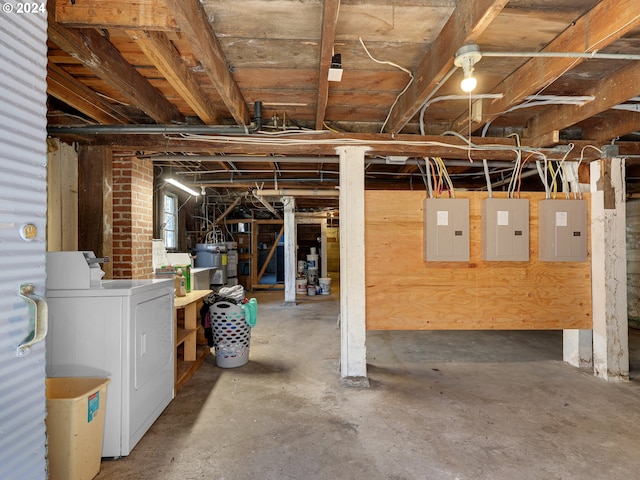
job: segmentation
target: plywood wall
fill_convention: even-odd
[[[423,208],[424,192],[380,191],[367,191],[365,195],[366,301],[367,330],[476,330],[487,329],[528,330],[592,328],[590,251],[587,262],[538,262],[538,201],[544,198],[544,193],[523,193],[522,198],[530,198],[530,262],[487,262],[481,260],[481,200],[488,195],[482,192],[457,192],[456,197],[470,199],[470,262],[423,262]],[[494,197],[506,197],[495,192]]]

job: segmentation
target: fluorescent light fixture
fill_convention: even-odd
[[[195,197],[199,196],[199,193],[194,190],[190,188],[173,178],[168,178],[164,180],[167,182],[165,183],[169,183],[177,187]]]

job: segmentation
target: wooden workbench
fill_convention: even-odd
[[[175,387],[176,391],[199,367],[211,350],[206,343],[203,345],[198,343],[198,332],[203,329],[200,324],[199,313],[204,297],[213,292],[210,290],[195,290],[188,293],[183,297],[174,297],[174,312],[175,364]]]

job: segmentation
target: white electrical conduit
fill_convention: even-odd
[[[456,95],[445,95],[425,100],[420,110],[419,120],[420,122],[420,131],[422,135],[425,135],[424,126],[424,114],[426,110],[429,106],[433,104],[441,101],[460,100],[469,100],[470,95],[454,94]],[[471,95],[471,100],[486,99],[498,99],[503,98],[504,95],[502,93],[498,94],[479,94]]]
[[[640,60],[640,55],[636,54],[627,54],[601,53],[596,50],[592,52],[510,52],[489,52],[481,51],[480,54],[484,57],[518,57],[537,58],[541,57],[558,58],[578,58],[591,59],[595,58],[600,59],[625,60]]]
[[[335,189],[324,189],[320,190],[314,189],[257,189],[252,192],[256,198],[264,196],[283,196],[306,197],[316,197],[320,198],[335,197],[339,197],[339,190]]]
[[[632,104],[628,104],[624,103],[626,104],[622,104],[611,107],[611,109],[617,110],[621,110],[632,111],[636,112],[640,111],[640,103]]]
[[[486,181],[487,185],[487,189],[489,196],[489,198],[492,198],[492,188],[490,176],[489,172],[488,163],[486,159],[483,159],[483,167]]]
[[[594,100],[595,96],[564,96],[542,95],[535,95],[526,97],[525,102],[514,106],[505,111],[504,113],[508,113],[519,109],[539,106],[554,105],[573,105],[582,106],[589,102]],[[492,122],[490,121],[484,125],[481,135],[484,138]]]

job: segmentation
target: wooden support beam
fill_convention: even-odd
[[[282,224],[281,228],[278,235],[270,249],[268,254],[257,276],[257,284],[263,276],[265,272],[268,265],[276,251],[279,242],[283,236],[284,232],[284,224]]]
[[[633,0],[602,0],[559,35],[542,50],[542,52],[590,52],[600,50],[640,25],[640,2]],[[585,60],[580,58],[544,57],[537,57],[531,59],[497,86],[491,93],[501,93],[503,97],[483,104],[482,122],[471,121],[471,133],[506,112],[512,107],[522,102],[527,96],[539,92],[568,70]],[[453,122],[451,129],[466,134],[469,130],[468,113],[465,113]]]
[[[385,128],[385,132],[398,133],[404,126],[419,110],[431,93],[437,89],[441,81],[454,66],[454,58],[456,50],[466,43],[476,41],[484,31],[504,8],[509,0],[463,0],[456,2],[457,6],[439,35],[429,48],[414,72],[414,82],[400,99],[393,111]]]
[[[91,118],[103,124],[127,124],[136,122],[119,111],[115,109],[112,105],[89,88],[74,78],[61,68],[53,63],[49,62],[47,66],[47,93],[58,99]]]
[[[316,130],[322,130],[328,101],[328,94],[329,88],[328,73],[334,53],[334,46],[340,0],[325,0],[323,10],[322,28],[320,54],[316,117]]]
[[[550,131],[542,133],[534,137],[528,138],[522,143],[536,147],[547,146],[554,146],[560,144],[560,134],[559,130],[550,130]]]
[[[108,84],[119,91],[131,105],[137,106],[157,122],[163,124],[184,123],[185,119],[175,106],[170,102],[146,79],[131,65],[124,58],[114,45],[96,31],[92,29],[68,29],[55,23],[49,22],[48,31],[49,39],[57,45],[82,63]]]
[[[229,154],[246,154],[250,152],[254,155],[335,155],[335,148],[341,144],[362,145],[366,144],[370,146],[370,155],[400,155],[422,157],[428,156],[455,159],[480,159],[513,161],[516,157],[513,151],[505,148],[514,146],[514,142],[511,138],[495,137],[472,137],[470,141],[476,145],[492,145],[503,146],[495,149],[469,150],[464,140],[451,136],[435,136],[372,134],[341,134],[327,131],[321,134],[295,134],[297,143],[285,143],[278,145],[256,143],[253,135],[245,144],[239,135],[232,143],[226,139],[216,140],[212,135],[208,141],[178,137],[139,134],[123,135],[115,135],[101,134],[97,131],[87,135],[56,134],[52,128],[51,135],[67,142],[78,142],[93,145],[107,145],[119,150],[157,150],[165,152],[179,152],[208,153],[212,151]],[[580,152],[574,153],[578,149],[587,144],[587,142],[572,141],[576,147],[566,160],[574,160],[580,158]],[[555,153],[546,151],[550,159],[561,159],[565,153],[559,151]],[[599,157],[595,151],[585,151],[584,161]],[[630,141],[623,147],[631,152],[638,151]]]
[[[130,28],[166,31],[176,30],[175,20],[170,16],[167,7],[162,1],[152,0],[111,0],[107,2],[100,0],[55,0],[55,21],[60,24],[76,27],[95,27],[100,26],[104,27],[125,29]]]
[[[237,84],[229,70],[229,66],[221,46],[213,31],[203,7],[199,0],[165,0],[168,9],[175,16],[177,24],[194,51],[232,116],[239,125],[250,125],[250,115],[244,98]]]
[[[48,150],[47,173],[47,251],[61,251],[78,250],[78,155],[74,146],[63,143],[55,139],[48,138],[47,143]]]
[[[590,93],[596,97],[594,101],[581,105],[557,105],[549,107],[531,119],[525,133],[523,143],[538,146],[545,144],[533,143],[527,138],[534,138],[542,136],[553,130],[561,130],[624,102],[640,94],[640,84],[636,81],[640,74],[640,62],[631,62],[626,66],[601,80],[595,86]]]
[[[78,249],[93,251],[97,257],[113,257],[113,193],[112,154],[111,149],[104,147],[90,147],[80,146],[78,158]],[[105,272],[105,279],[113,279],[113,263],[107,261],[102,267]]]
[[[640,112],[619,110],[612,110],[598,116],[598,117],[590,120],[588,126],[583,127],[582,132],[582,139],[591,140],[597,144],[605,144],[612,140],[636,131],[640,130]]]
[[[191,71],[183,62],[178,52],[167,35],[163,32],[136,30],[127,30],[128,35],[134,40],[149,59],[164,76],[172,86],[194,111],[205,124],[221,124],[221,118],[207,95]]]
[[[218,224],[221,221],[240,203],[243,198],[242,196],[238,196],[230,206],[219,216],[215,219],[214,224]]]

